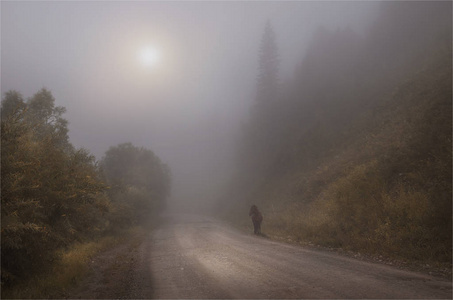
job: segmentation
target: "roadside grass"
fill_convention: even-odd
[[[110,236],[103,237],[95,241],[91,241],[80,243],[76,243],[58,253],[58,258],[47,272],[41,274],[30,278],[10,288],[6,289],[2,288],[2,298],[15,299],[25,299],[36,298],[40,299],[59,298],[65,298],[67,291],[75,287],[84,277],[88,275],[90,270],[89,265],[92,259],[100,253],[136,237],[144,234],[144,229],[139,226],[135,226]]]
[[[312,202],[296,202],[281,204],[277,210],[267,202],[261,203],[264,217],[262,229],[264,233],[276,239],[300,244],[317,245],[332,248],[340,248],[345,250],[385,256],[391,259],[425,262],[432,265],[438,263],[444,264],[450,260],[451,249],[449,249],[444,237],[440,235],[443,224],[448,222],[448,214],[442,215],[435,211],[432,201],[433,197],[423,189],[409,186],[404,182],[408,176],[417,176],[417,174],[408,174],[400,181],[389,183],[384,180],[386,172],[376,160],[352,168],[348,173],[325,186],[325,190],[321,193]]]

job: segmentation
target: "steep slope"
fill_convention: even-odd
[[[264,232],[297,240],[415,260],[451,262],[451,174],[452,95],[451,2],[382,3],[381,14],[368,36],[361,38],[348,29],[335,32],[319,30],[295,78],[294,83],[274,105],[266,123],[272,125],[271,130],[263,130],[251,121],[243,138],[253,140],[253,134],[265,135],[268,141],[267,149],[257,149],[246,143],[240,154],[242,166],[226,202],[232,207],[232,215],[240,213],[253,203],[261,207],[265,217]],[[257,156],[258,151],[267,153]]]

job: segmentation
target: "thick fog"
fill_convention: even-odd
[[[321,26],[331,29],[348,27],[360,34],[364,34],[375,18],[377,2],[307,2],[180,2],[138,1],[130,2],[100,1],[40,2],[1,2],[1,93],[17,89],[26,99],[44,87],[51,91],[56,100],[56,105],[66,107],[68,112],[64,116],[69,122],[70,141],[76,147],[84,147],[100,160],[109,147],[126,142],[151,149],[171,168],[173,181],[171,205],[186,203],[184,207],[205,207],[228,182],[231,169],[234,165],[234,152],[236,135],[248,114],[255,95],[260,40],[267,20],[272,23],[279,49],[281,79],[290,77],[301,62],[313,33]],[[147,46],[158,52],[158,58],[148,56],[149,64],[139,55]]]

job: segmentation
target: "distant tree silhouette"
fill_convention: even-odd
[[[242,164],[247,170],[253,174],[263,174],[269,171],[270,167],[267,162],[271,162],[278,139],[278,124],[274,121],[280,104],[277,100],[279,97],[279,56],[275,33],[269,20],[265,24],[263,35],[261,39],[258,55],[258,71],[255,102],[251,112],[251,117],[247,125],[244,127],[243,144],[241,148],[243,159]],[[255,177],[249,174],[245,177]]]
[[[165,208],[165,201],[170,192],[171,180],[170,168],[160,160],[151,150],[141,147],[137,147],[129,143],[123,143],[110,148],[101,162],[101,164],[106,180],[111,186],[109,193],[117,202],[124,202],[132,207],[133,213],[137,215],[133,219],[144,219],[148,218],[150,212]],[[118,195],[129,195],[124,199],[116,199]]]
[[[256,99],[258,103],[269,103],[275,100],[276,95],[277,97],[278,83],[279,57],[275,34],[270,21],[268,20],[265,27],[261,42],[259,56],[259,70],[257,86],[257,92]]]

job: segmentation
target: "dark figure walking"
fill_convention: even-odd
[[[263,219],[263,217],[262,215],[259,211],[256,205],[252,205],[249,212],[249,216],[251,216],[254,227],[254,234],[259,235],[261,235],[261,223]]]

